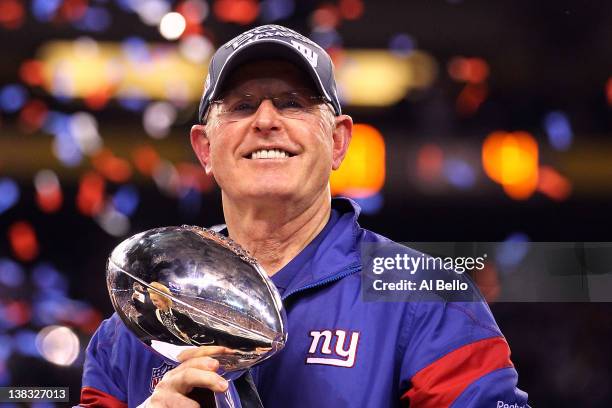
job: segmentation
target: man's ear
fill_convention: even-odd
[[[210,142],[205,129],[204,125],[197,124],[192,126],[190,133],[190,138],[192,147],[201,164],[205,170],[206,174],[210,175],[212,171],[212,166],[210,158]]]
[[[332,135],[333,139],[332,154],[332,169],[337,170],[340,166],[348,150],[349,144],[352,137],[353,122],[351,117],[347,115],[341,115],[336,117],[335,118],[335,128]]]

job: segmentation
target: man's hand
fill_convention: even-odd
[[[204,346],[183,351],[178,357],[180,365],[166,373],[156,387],[154,392],[144,405],[148,408],[164,408],[168,407],[191,408],[198,408],[199,404],[186,396],[195,388],[205,388],[215,392],[225,392],[228,388],[228,382],[215,372],[219,367],[219,362],[210,356],[233,353],[233,351],[225,347],[213,346]]]

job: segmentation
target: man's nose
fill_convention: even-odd
[[[255,114],[253,121],[253,127],[258,131],[264,133],[280,130],[281,126],[282,126],[279,113],[274,106],[272,102],[268,99],[264,99],[260,104]]]

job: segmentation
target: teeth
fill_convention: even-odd
[[[262,149],[264,150],[259,150],[252,153],[251,155],[251,159],[267,159],[288,158],[289,154],[286,152],[282,150],[278,149],[272,149],[268,150]]]

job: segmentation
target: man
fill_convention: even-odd
[[[510,351],[485,302],[364,302],[360,296],[363,244],[391,242],[357,225],[358,205],[346,199],[331,199],[329,184],[330,172],[340,167],[351,139],[352,119],[341,113],[331,60],[324,50],[300,34],[280,26],[268,25],[245,32],[218,49],[211,61],[199,113],[201,122],[191,129],[191,144],[206,173],[212,174],[221,188],[227,235],[247,249],[264,267],[281,293],[288,316],[289,340],[281,353],[251,370],[264,407],[422,407],[526,407],[526,394],[516,388],[517,374],[509,358]],[[154,387],[149,387],[152,372],[165,363],[128,334],[116,315],[104,322],[90,343],[84,374],[82,405],[97,406],[197,407],[196,403],[185,396],[196,386],[224,392],[229,385],[214,372],[219,365],[205,348],[183,352],[179,366],[168,369]]]

